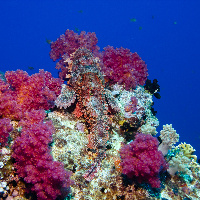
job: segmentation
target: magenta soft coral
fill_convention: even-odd
[[[138,85],[144,85],[148,75],[147,70],[147,68],[145,62],[141,59],[137,53],[131,53],[129,49],[119,48],[115,48],[111,46],[107,46],[102,53],[103,55],[103,62],[102,71],[105,75],[105,79],[109,84],[113,84],[117,83],[121,85],[125,85],[126,89],[134,88]]]
[[[50,153],[50,149],[48,145],[52,140],[52,135],[54,131],[54,128],[51,121],[44,123],[43,124],[43,120],[45,116],[45,112],[42,110],[33,110],[33,111],[25,113],[25,118],[20,121],[19,125],[22,126],[21,136],[16,139],[13,146],[13,150],[14,152],[12,156],[16,160],[15,166],[17,170],[18,175],[23,178],[26,182],[31,184],[31,190],[36,192],[38,200],[44,200],[49,199],[53,200],[60,196],[66,196],[69,192],[69,186],[73,183],[70,179],[71,173],[64,170],[64,167],[62,163],[54,161]]]
[[[17,104],[16,97],[16,93],[11,89],[10,84],[9,84],[4,81],[0,79],[0,117],[4,117],[12,119],[20,119],[22,115],[21,111],[18,106]]]
[[[66,30],[65,34],[61,35],[56,41],[51,43],[51,45],[50,58],[54,60],[52,61],[56,61],[57,59],[61,58],[57,64],[56,63],[56,68],[61,70],[60,74],[59,74],[61,78],[65,78],[66,74],[70,73],[69,72],[67,68],[67,63],[64,62],[64,60],[70,56],[70,54],[74,53],[78,48],[85,48],[89,50],[95,55],[99,54],[98,51],[99,51],[99,47],[96,45],[98,41],[98,40],[95,33],[88,32],[87,35],[83,30],[80,34],[80,35],[71,30]]]
[[[24,115],[22,114],[33,109],[43,109],[48,110],[54,106],[54,101],[59,94],[61,89],[61,84],[64,82],[59,79],[52,77],[51,73],[41,70],[37,73],[30,76],[25,72],[21,70],[15,71],[8,71],[5,73],[6,83],[0,79],[0,116],[6,117],[19,120]]]
[[[165,171],[168,167],[168,166],[164,158],[164,157],[160,151],[158,151],[158,146],[159,144],[157,139],[150,135],[146,135],[141,133],[136,135],[135,140],[126,145],[122,146],[120,150],[120,155],[122,160],[121,164],[122,168],[122,173],[127,175],[129,177],[127,178],[136,179],[139,183],[146,182],[144,183],[149,183],[152,187],[159,188],[160,186],[159,174],[161,171]]]
[[[10,119],[4,118],[2,119],[0,119],[0,146],[5,146],[7,144],[9,133],[10,132],[13,130],[12,124],[10,123],[11,121]]]

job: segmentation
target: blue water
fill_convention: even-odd
[[[142,1],[130,1],[122,0],[110,1],[106,0],[96,1],[77,0],[69,1],[34,0],[30,1],[10,0],[5,1],[0,0],[0,71],[14,70],[21,69],[27,71],[30,75],[39,71],[39,69],[44,69],[51,72],[55,78],[58,76],[58,70],[55,69],[55,64],[49,57],[50,46],[45,40],[50,40],[54,41],[67,29],[91,32],[95,32],[99,40],[98,45],[102,49],[108,45],[119,47],[129,48],[132,52],[137,52],[146,63],[149,71],[149,79],[157,79],[161,89],[161,99],[154,99],[155,103],[154,108],[158,111],[157,116],[160,122],[158,130],[162,130],[162,125],[167,124],[173,124],[174,128],[180,136],[180,141],[189,143],[197,150],[196,155],[200,156],[200,131],[199,127],[200,121],[199,117],[200,109],[200,96],[199,92],[200,84],[199,80],[200,68],[200,1],[193,0],[189,1],[182,0],[172,1],[159,0],[155,1],[150,0]]]

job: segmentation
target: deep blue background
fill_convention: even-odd
[[[180,137],[180,141],[189,143],[197,150],[196,154],[200,157],[200,144],[199,115],[200,111],[199,94],[200,82],[199,84],[200,64],[200,14],[199,10],[200,6],[200,1],[196,0],[189,1],[179,0],[170,1],[160,0],[133,1],[119,0],[113,1],[105,0],[97,1],[83,0],[63,1],[39,0],[30,1],[10,0],[5,1],[0,0],[0,71],[23,69],[30,74],[37,73],[41,68],[51,72],[55,78],[58,76],[58,72],[55,68],[55,64],[49,57],[50,46],[47,44],[46,39],[55,41],[67,29],[75,30],[77,27],[80,31],[95,32],[98,38],[101,50],[108,45],[119,47],[129,48],[132,52],[137,52],[140,56],[147,64],[150,79],[157,78],[161,87],[161,100],[155,99],[155,109],[160,122],[158,130],[162,130],[162,125],[168,123],[173,125]],[[131,22],[132,17],[136,19],[136,22]],[[34,70],[27,68],[32,66]]]

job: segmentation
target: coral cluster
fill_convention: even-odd
[[[43,123],[46,113],[42,110],[33,110],[33,111],[25,113],[25,118],[18,123],[22,126],[22,130],[20,136],[16,139],[14,144],[12,148],[14,152],[12,156],[16,162],[14,166],[17,170],[18,175],[23,178],[27,183],[31,183],[31,190],[36,192],[38,200],[49,199],[53,200],[60,196],[66,196],[69,192],[69,187],[72,182],[70,180],[71,173],[64,170],[63,163],[58,162],[53,160],[48,145],[52,139],[52,135],[54,132],[54,128],[50,120],[49,122]]]
[[[162,141],[161,145],[159,146],[159,150],[162,151],[163,155],[166,155],[171,148],[175,146],[173,145],[179,141],[179,136],[176,132],[176,129],[175,131],[173,127],[172,129],[172,124],[168,125],[168,124],[164,125],[163,126],[163,130],[160,131],[160,137]]]
[[[196,151],[195,150],[191,145],[184,142],[180,144],[171,150],[173,153],[174,151],[174,156],[170,159],[169,164],[170,168],[169,166],[168,172],[172,175],[174,175],[178,172],[179,174],[182,173],[192,177],[192,170],[193,168],[194,172],[198,172],[200,168],[200,166],[196,163],[197,157],[198,156],[192,154]]]
[[[86,34],[83,30],[80,34],[80,35],[71,30],[66,30],[65,34],[61,35],[56,41],[51,43],[51,45],[50,58],[54,61],[59,60],[57,59],[61,58],[57,64],[56,63],[56,68],[62,70],[60,74],[59,73],[60,78],[66,78],[66,76],[69,72],[68,68],[68,64],[66,63],[66,59],[70,57],[70,54],[74,53],[78,48],[85,48],[93,52],[95,55],[98,54],[99,48],[96,44],[97,44],[98,40],[95,33],[90,33],[90,32]]]
[[[59,79],[52,77],[51,73],[42,70],[38,73],[30,76],[25,72],[21,70],[17,70],[16,72],[12,71],[6,72],[4,81],[0,79],[0,116],[3,117],[0,121],[1,131],[1,141],[2,145],[6,144],[9,134],[8,134],[12,129],[11,122],[14,126],[14,131],[10,134],[11,138],[15,142],[12,146],[13,151],[12,156],[15,160],[15,168],[19,176],[25,180],[30,185],[26,188],[31,188],[31,190],[37,194],[38,199],[55,199],[59,196],[66,196],[69,192],[69,187],[72,182],[69,178],[71,174],[65,170],[63,164],[58,162],[53,161],[53,159],[50,153],[49,143],[51,142],[54,131],[53,125],[50,121],[45,123],[43,121],[46,115],[44,111],[54,107],[54,102],[56,98],[60,93],[62,81]]]
[[[72,58],[72,64],[73,62],[71,76],[69,83],[72,87],[71,88],[75,93],[77,97],[77,101],[76,111],[79,110],[81,116],[83,115],[84,119],[87,120],[87,127],[89,131],[89,135],[88,136],[90,144],[88,146],[91,148],[96,150],[98,155],[96,159],[94,164],[94,168],[91,168],[92,172],[88,171],[85,175],[86,180],[92,180],[96,171],[95,168],[98,168],[105,153],[105,149],[108,138],[108,132],[109,126],[108,128],[107,118],[108,106],[105,99],[104,80],[102,74],[101,74],[97,64],[97,61],[89,50],[79,48],[74,54]],[[73,93],[68,90],[62,90],[61,94],[56,101],[58,103],[57,106],[61,106],[60,104],[63,100],[70,96],[74,99],[71,95]],[[77,117],[77,111],[76,114]]]
[[[192,154],[196,151],[190,144],[186,144],[185,142],[183,143],[182,143],[175,147],[176,150],[180,150],[180,153],[181,151],[183,155],[191,159],[194,159],[194,161],[197,161],[197,156]]]
[[[102,53],[98,50],[96,34],[82,32],[78,34],[68,30],[55,41],[51,43],[51,49],[50,56],[54,61],[58,60],[56,68],[61,69],[60,77],[68,80],[67,85],[60,79],[53,78],[51,74],[42,70],[31,76],[21,70],[7,72],[0,75],[0,171],[0,198],[8,200],[26,199],[33,200],[59,200],[69,199],[84,200],[88,199],[127,200],[189,199],[196,200],[200,197],[200,165],[196,162],[197,157],[193,155],[195,151],[191,145],[183,143],[175,147],[175,143],[179,141],[179,136],[171,125],[164,125],[159,137],[155,137],[159,123],[152,108],[153,102],[153,95],[160,99],[160,88],[155,78],[152,84],[147,78],[148,74],[145,62],[137,54],[123,48],[106,47]]]
[[[122,173],[127,175],[128,177],[129,178],[137,180],[139,183],[144,182],[150,183],[149,184],[153,187],[158,188],[160,187],[159,172],[167,170],[167,164],[164,158],[164,157],[160,151],[158,151],[158,144],[159,144],[157,139],[150,135],[141,134],[137,134],[134,141],[133,141],[128,144],[123,146],[120,151],[120,155],[122,160],[121,166],[122,164]]]
[[[52,77],[51,73],[40,70],[40,72],[31,76],[29,76],[27,72],[20,70],[14,71],[7,71],[5,74],[6,82],[0,80],[0,116],[5,117],[12,119],[20,120],[23,116],[25,112],[34,109],[43,109],[48,110],[54,106],[54,102],[59,93],[60,93],[62,81],[60,79]]]
[[[71,70],[70,67],[70,56],[79,48],[84,48],[90,50],[94,56],[99,58],[100,62],[101,70],[105,77],[105,80],[110,86],[117,83],[126,87],[126,89],[136,88],[137,85],[144,85],[148,75],[146,66],[145,62],[141,59],[137,53],[132,53],[129,49],[119,48],[115,48],[111,46],[105,47],[103,52],[99,52],[99,48],[97,45],[98,40],[97,39],[95,33],[89,33],[81,32],[80,35],[69,30],[66,30],[65,34],[61,35],[56,41],[51,43],[51,47],[50,56],[53,61],[55,61],[61,58],[57,63],[56,66],[57,69],[61,69],[60,77],[64,79],[70,77]]]
[[[117,83],[121,85],[125,85],[125,87],[127,90],[131,88],[136,88],[137,85],[144,85],[148,75],[147,70],[147,68],[145,62],[141,59],[137,53],[133,53],[128,49],[120,48],[116,48],[109,46],[107,46],[102,53],[103,55],[103,63],[102,70],[106,77],[105,78],[108,83],[109,81],[109,84],[113,84]]]

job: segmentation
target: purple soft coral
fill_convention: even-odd
[[[0,79],[0,116],[6,117],[11,119],[20,120],[23,116],[25,112],[34,109],[43,109],[48,110],[54,106],[54,101],[59,94],[61,89],[61,84],[64,82],[57,78],[53,78],[50,72],[45,72],[44,70],[40,70],[39,73],[34,74],[29,76],[27,72],[20,70],[15,71],[8,71],[5,73],[6,83]]]
[[[102,52],[103,56],[103,62],[102,71],[105,75],[105,79],[109,84],[113,84],[117,83],[121,85],[125,85],[126,89],[134,88],[138,85],[144,85],[148,75],[147,70],[147,68],[145,62],[141,59],[137,53],[131,53],[129,49],[119,48],[114,49],[114,47],[110,46],[108,46],[103,49],[106,50]]]
[[[16,161],[15,166],[17,170],[18,175],[23,178],[27,183],[31,183],[31,190],[37,193],[38,200],[44,200],[49,199],[53,200],[62,195],[65,196],[69,193],[69,187],[72,182],[70,178],[71,173],[66,171],[65,170],[63,164],[54,160],[50,153],[50,149],[48,145],[52,139],[52,135],[54,128],[50,120],[49,122],[43,123],[43,120],[45,116],[45,112],[42,110],[33,110],[33,111],[25,113],[25,117],[23,121],[22,119],[19,124],[22,128],[21,136],[16,139],[13,148],[14,152],[12,156]]]
[[[71,30],[66,30],[65,34],[61,35],[56,41],[51,43],[51,45],[50,58],[54,61],[55,61],[60,58],[61,58],[58,63],[57,61],[56,67],[57,69],[61,69],[61,71],[59,74],[60,78],[66,78],[66,74],[70,73],[69,72],[67,63],[65,61],[69,56],[70,58],[70,54],[74,53],[78,48],[85,48],[89,50],[95,55],[99,55],[99,47],[95,44],[97,44],[98,40],[95,33],[88,32],[87,35],[83,30],[80,34],[80,35]]]
[[[152,187],[159,188],[160,186],[159,173],[166,170],[168,166],[164,158],[164,157],[160,151],[158,151],[158,140],[152,136],[150,135],[141,134],[137,134],[134,141],[133,141],[128,144],[123,146],[120,151],[120,155],[122,160],[121,164],[122,168],[122,173],[127,175],[129,179],[130,178],[135,178],[139,183],[144,182],[149,183]]]
[[[0,146],[5,146],[7,143],[8,138],[9,134],[9,132],[13,130],[12,124],[10,123],[11,121],[10,119],[4,118],[2,119],[0,119]]]

